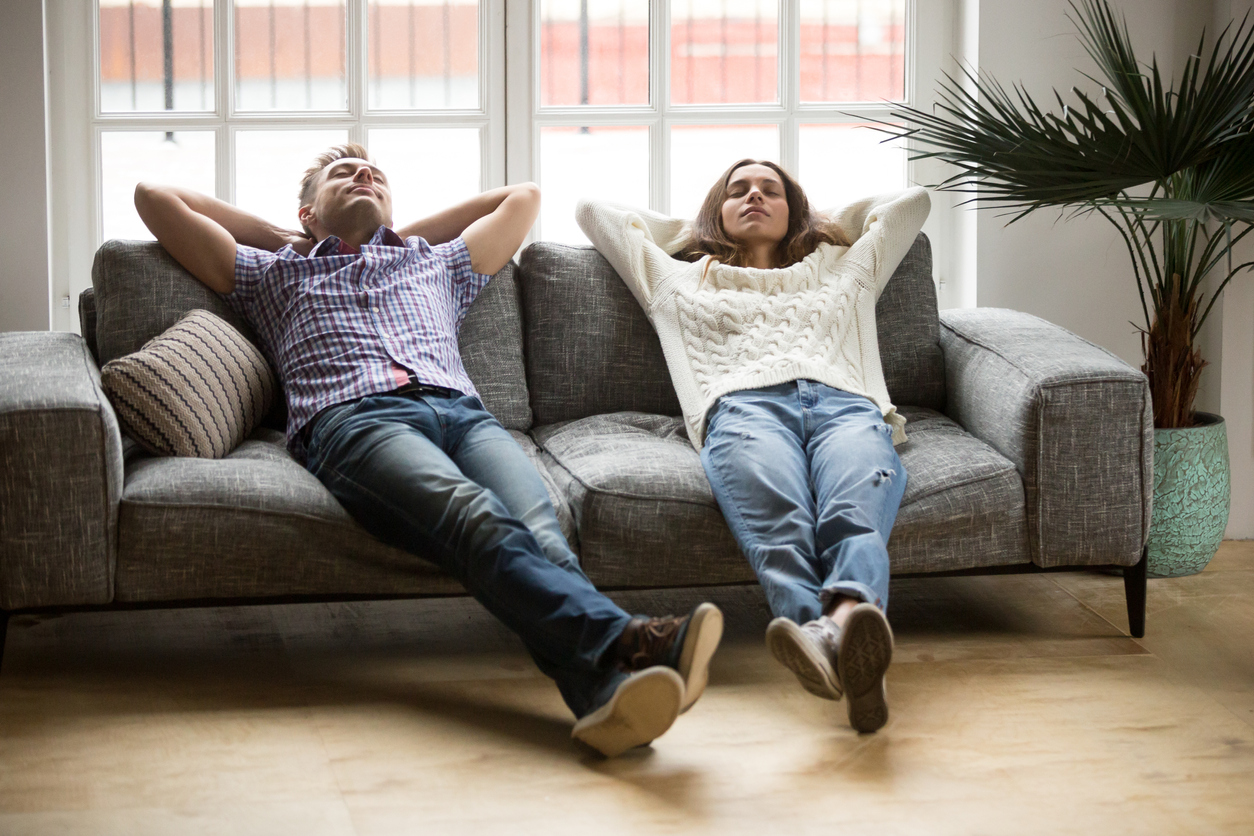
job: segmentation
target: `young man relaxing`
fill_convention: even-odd
[[[394,232],[390,184],[360,145],[332,147],[317,158],[300,183],[299,219],[305,234],[279,228],[217,199],[175,187],[139,184],[135,204],[147,227],[179,263],[238,310],[255,329],[283,381],[288,406],[287,447],[334,495],[366,530],[385,542],[436,562],[522,639],[540,668],[554,680],[577,719],[572,735],[610,757],[660,736],[702,693],[722,629],[722,615],[713,604],[701,604],[687,618],[633,618],[593,587],[563,537],[543,483],[521,449],[482,404],[461,362],[456,335],[479,290],[511,259],[538,215],[540,190],[530,183],[495,189]]]

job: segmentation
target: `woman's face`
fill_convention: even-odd
[[[721,215],[725,232],[734,241],[747,245],[766,243],[775,244],[783,240],[787,232],[789,220],[789,210],[783,183],[776,171],[766,166],[754,164],[740,167],[733,172],[728,182],[727,195],[722,206]]]

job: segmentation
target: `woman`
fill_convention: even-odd
[[[884,681],[894,645],[886,618],[889,566],[886,545],[907,480],[893,445],[905,442],[904,423],[889,400],[878,353],[874,309],[879,293],[917,236],[930,207],[923,188],[856,202],[828,220],[813,211],[799,185],[776,164],[748,159],[733,164],[712,188],[692,225],[646,211],[598,203],[582,202],[576,212],[581,228],[626,282],[656,327],[683,410],[687,428],[727,522],[762,584],[775,618],[766,631],[768,647],[810,693],[832,700],[846,696],[850,724],[860,732],[874,732],[888,720]]]

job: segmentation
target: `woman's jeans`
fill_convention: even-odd
[[[817,619],[835,594],[850,596],[886,609],[889,578],[888,540],[906,485],[906,474],[892,444],[890,427],[872,401],[807,379],[770,387],[722,395],[710,411],[701,459],[717,501],[741,549],[757,573],[773,614],[801,623]]]
[[[377,395],[331,407],[316,417],[309,432],[307,466],[366,530],[386,543],[437,562],[441,569],[461,582],[473,596],[520,637],[542,670],[556,680],[565,700],[578,717],[601,705],[626,675],[603,660],[631,617],[597,590],[585,576],[563,536],[543,482],[521,448],[476,399],[455,393],[450,398],[433,394]]]

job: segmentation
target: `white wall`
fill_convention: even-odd
[[[1222,309],[1211,314],[1216,323],[1208,323],[1211,334],[1210,345],[1218,341],[1220,349],[1216,372],[1208,383],[1208,406],[1224,416],[1227,424],[1232,482],[1232,502],[1227,536],[1231,538],[1254,539],[1254,271],[1238,275],[1228,287],[1222,299]],[[1254,20],[1254,0],[1216,0],[1211,31],[1218,32],[1232,19],[1240,19],[1248,12]],[[1247,238],[1234,254],[1234,265],[1254,260],[1254,243]]]
[[[5,162],[4,190],[0,197],[0,331],[23,330],[44,330],[50,328],[47,149],[45,102],[45,67],[42,0],[5,0],[0,30],[0,142]]]
[[[1131,322],[1143,322],[1132,267],[1124,245],[1114,228],[1100,216],[1059,221],[1059,212],[1042,211],[1007,226],[998,209],[979,211],[977,239],[978,305],[1021,309],[1057,323],[1109,349],[1137,368],[1142,364],[1139,337]],[[1021,81],[1042,108],[1053,109],[1052,88],[1065,92],[1075,85],[1094,96],[1097,86],[1082,77],[1080,70],[1097,76],[1097,69],[1077,39],[1066,0],[984,0],[979,4],[979,66],[1006,85]],[[1191,0],[1121,0],[1117,5],[1126,11],[1137,56],[1146,61],[1156,52],[1163,73],[1170,78],[1187,44],[1192,45],[1210,20],[1210,4]]]

